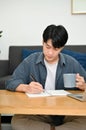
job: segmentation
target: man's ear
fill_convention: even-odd
[[[61,47],[61,51],[65,48],[63,47],[65,46]]]

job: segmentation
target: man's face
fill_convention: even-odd
[[[50,39],[46,42],[47,43],[43,42],[43,51],[45,59],[47,62],[52,64],[53,63],[54,63],[59,60],[59,55],[60,51],[64,48],[63,47],[59,48],[54,48],[52,45],[52,40]]]

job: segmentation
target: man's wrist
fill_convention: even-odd
[[[20,84],[16,89],[16,91],[22,92],[26,92],[26,86],[28,85],[24,84]]]

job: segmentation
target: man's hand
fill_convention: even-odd
[[[22,92],[33,93],[39,93],[43,92],[43,88],[41,84],[37,82],[32,81],[31,83],[27,84],[20,84],[16,89],[16,91]]]
[[[85,77],[83,77],[78,74],[76,74],[76,87],[82,90],[85,90],[86,88],[86,84],[84,78]]]

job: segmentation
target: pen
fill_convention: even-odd
[[[33,81],[37,82],[35,78],[32,74],[30,74],[30,77]]]

